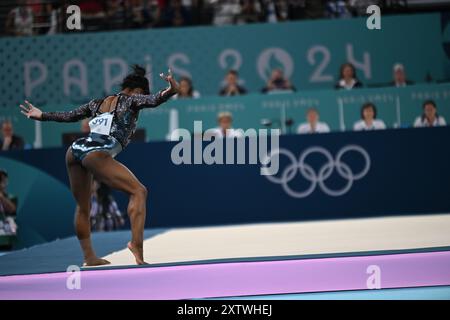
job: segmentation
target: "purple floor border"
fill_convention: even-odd
[[[174,299],[182,299],[216,297],[334,291],[367,289],[368,267],[374,265],[380,267],[381,288],[417,287],[424,286],[450,285],[450,251],[368,256],[252,262],[241,262],[124,269],[81,271],[81,290],[70,290],[66,287],[68,273],[60,273],[10,276],[0,277],[0,299]]]

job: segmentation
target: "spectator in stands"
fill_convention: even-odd
[[[181,77],[179,81],[179,93],[174,96],[173,99],[186,98],[198,98],[200,97],[200,93],[196,90],[194,90],[191,79],[187,77]]]
[[[237,24],[261,22],[262,18],[262,13],[260,5],[256,0],[241,0],[240,3],[241,8],[240,9],[240,13],[237,17]]]
[[[234,24],[236,21],[236,17],[240,14],[241,7],[238,0],[218,0],[216,6],[216,10],[214,15],[213,24],[216,25],[223,25]]]
[[[287,1],[288,20],[310,19],[314,19],[323,18],[326,8],[326,4],[325,0],[289,0]]]
[[[44,1],[37,0],[33,1],[27,1],[33,12],[33,26],[34,24],[33,33],[34,35],[51,34],[55,34],[59,29],[59,23],[61,18],[65,20],[66,15],[65,11],[60,10],[63,1]],[[61,17],[63,11],[64,12],[63,17]]]
[[[82,17],[83,30],[92,31],[96,31],[105,29],[109,25],[108,20],[108,5],[107,1],[103,0],[79,0],[78,6],[79,6],[81,11]]]
[[[0,235],[15,235],[17,230],[17,226],[15,220],[17,205],[17,198],[7,193],[8,175],[6,171],[0,168]]]
[[[274,69],[271,74],[271,76],[268,81],[266,86],[262,90],[263,93],[290,92],[292,92],[296,90],[294,86],[291,83],[284,75],[282,70],[280,69]]]
[[[299,134],[318,133],[326,133],[330,132],[330,128],[329,127],[326,123],[322,122],[319,121],[319,112],[314,108],[309,108],[306,113],[306,118],[307,122],[305,123],[300,124],[297,131]]]
[[[213,129],[209,132],[211,136],[213,136],[217,138],[238,138],[243,137],[242,132],[239,130],[233,129],[232,126],[233,118],[231,113],[229,112],[220,112],[217,117],[218,127]],[[208,134],[205,135],[208,137]]]
[[[377,118],[377,111],[376,107],[373,103],[369,102],[363,105],[361,109],[361,120],[357,121],[354,125],[354,131],[362,131],[373,130],[386,129],[385,123],[381,120]]]
[[[346,0],[327,0],[325,16],[329,18],[348,18],[352,17],[351,8]]]
[[[407,79],[405,69],[403,65],[399,63],[398,63],[393,66],[393,80],[391,83],[392,86],[399,87],[406,87],[404,86],[415,84]]]
[[[191,24],[191,19],[190,12],[188,8],[184,6],[181,0],[168,0],[161,13],[161,18],[162,26],[171,26],[176,27],[183,26]]]
[[[247,93],[247,91],[243,86],[239,85],[239,83],[238,72],[234,70],[229,70],[226,75],[225,78],[225,84],[219,93],[222,96],[227,96],[242,95]]]
[[[307,0],[289,0],[285,2],[287,14],[287,20],[299,20],[304,18],[306,13],[305,11],[307,4]],[[316,0],[316,2],[320,2],[320,0]]]
[[[134,14],[135,13],[132,1],[111,0],[107,2],[107,5],[105,9],[107,25],[109,30],[115,30],[119,29],[137,27]]]
[[[339,80],[337,84],[336,82],[335,88],[338,89],[345,89],[350,90],[350,89],[362,87],[362,83],[357,79],[355,67],[350,63],[345,63],[341,65],[340,69]]]
[[[435,102],[431,100],[428,100],[423,103],[423,113],[421,116],[417,117],[414,123],[414,127],[429,127],[446,126],[446,122],[444,118],[437,113],[437,107]]]
[[[11,216],[15,216],[17,207],[17,197],[16,197],[12,195],[7,192],[8,180],[8,174],[6,170],[0,168],[0,213],[4,215]]]
[[[118,205],[113,196],[111,190],[107,185],[98,182],[94,180],[92,185],[91,208],[90,214],[91,228],[92,231],[111,231],[119,229],[125,224],[124,215],[119,209]]]
[[[32,8],[27,4],[26,0],[20,0],[17,7],[11,10],[6,19],[5,28],[7,34],[14,36],[29,36],[33,35],[33,31],[34,15]]]
[[[47,21],[45,21],[48,16],[48,14],[46,8],[46,4],[33,1],[28,1],[27,5],[32,11],[34,28],[33,29],[33,35],[44,34],[46,33]]]
[[[214,14],[212,6],[207,1],[203,0],[192,0],[191,3],[191,15],[192,25],[208,25],[212,23],[213,16]]]
[[[278,21],[276,5],[276,1],[272,0],[264,0],[266,1],[261,1],[262,18],[262,22],[265,22],[274,23]]]
[[[288,5],[285,0],[278,1],[280,0],[262,0],[264,1],[259,1],[261,6],[263,21],[273,23],[281,21],[284,21],[288,19],[289,11]]]
[[[131,28],[143,28],[149,26],[152,22],[152,17],[148,8],[144,0],[129,0],[125,2],[126,6],[126,15],[129,22]]]
[[[61,4],[55,3],[50,3],[46,5],[47,19],[48,28],[45,29],[45,33],[49,35],[55,34],[59,32],[63,29],[61,25],[65,25],[64,21],[65,15],[62,13],[67,11],[63,10]]]
[[[367,13],[367,8],[371,5],[377,5],[381,7],[383,6],[382,2],[384,1],[380,0],[349,0],[351,1],[346,1],[346,5],[348,9],[348,10],[352,15],[353,16],[357,17],[358,16],[365,16]]]
[[[21,137],[14,134],[14,130],[11,121],[4,121],[2,124],[1,128],[2,134],[2,138],[0,141],[0,151],[19,150],[24,149],[24,145],[25,145],[24,141]]]

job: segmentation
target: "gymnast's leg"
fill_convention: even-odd
[[[83,166],[87,168],[94,176],[98,180],[117,190],[127,193],[129,197],[128,213],[131,223],[132,238],[128,245],[128,247],[135,257],[137,264],[145,264],[143,257],[143,236],[146,214],[146,209],[147,189],[138,180],[131,171],[122,164],[112,158],[108,153],[102,152],[92,152],[83,159]]]
[[[97,257],[91,243],[90,234],[90,213],[91,191],[92,175],[86,169],[82,167],[81,163],[75,160],[73,156],[70,147],[66,155],[66,164],[70,182],[71,189],[77,204],[75,218],[75,222],[76,234],[83,252],[84,258],[84,265],[91,266],[109,264],[108,260],[101,259]]]

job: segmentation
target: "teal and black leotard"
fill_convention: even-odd
[[[145,95],[126,95],[122,93],[117,94],[118,98],[116,106],[113,112],[114,115],[109,135],[100,135],[95,133],[91,133],[86,137],[81,138],[75,141],[71,146],[72,152],[75,158],[80,161],[90,152],[95,151],[103,151],[115,156],[129,144],[130,140],[136,129],[139,111],[145,108],[154,108],[167,101],[173,94],[162,90],[155,94]],[[104,99],[96,99],[89,102],[72,111],[62,112],[43,112],[41,121],[71,122],[75,122],[87,118],[92,118],[98,116],[100,107]]]

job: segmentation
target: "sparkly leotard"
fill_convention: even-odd
[[[72,152],[75,158],[80,161],[90,152],[95,151],[104,151],[109,153],[113,156],[116,155],[129,144],[130,140],[136,129],[136,124],[138,119],[139,111],[144,108],[154,108],[168,100],[173,94],[162,90],[155,94],[145,95],[126,95],[122,93],[117,94],[118,98],[115,108],[113,112],[114,115],[109,135],[102,135],[90,133],[88,137],[84,137],[77,140],[72,144]],[[43,112],[41,121],[71,122],[75,122],[86,118],[95,117],[101,114],[99,110],[104,99],[92,100],[86,104],[74,110],[65,112]]]

